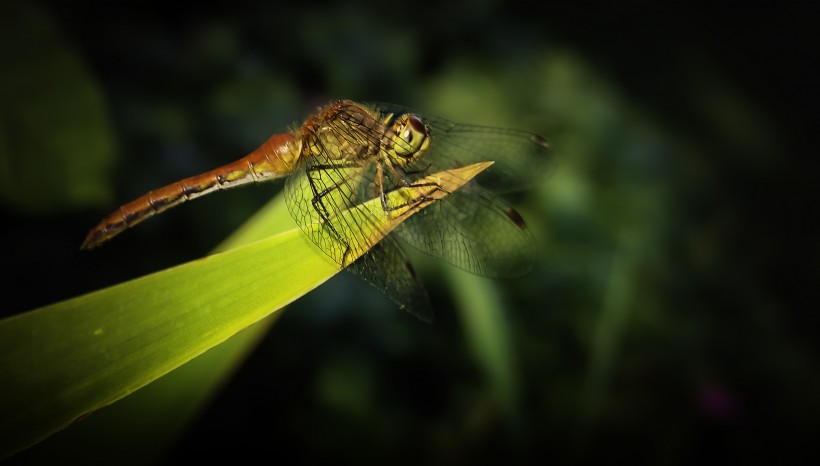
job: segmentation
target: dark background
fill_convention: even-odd
[[[453,463],[630,461],[656,463],[803,461],[815,456],[820,383],[816,349],[818,251],[816,217],[817,30],[808,8],[761,2],[731,2],[709,6],[597,5],[562,1],[533,6],[511,2],[296,4],[235,2],[219,6],[45,1],[4,3],[2,117],[2,216],[4,317],[201,257],[281,189],[276,183],[215,195],[152,219],[97,252],[77,250],[88,228],[118,205],[149,190],[234,160],[332,98],[395,102],[460,121],[516,127],[545,134],[560,161],[558,171],[516,200],[544,246],[535,273],[523,280],[501,284],[511,354],[512,404],[504,405],[470,349],[464,321],[453,309],[439,266],[422,267],[440,318],[434,326],[420,325],[350,276],[340,275],[290,307],[214,403],[168,453],[168,463],[207,457],[216,451],[258,453],[272,462],[287,457],[365,462]]]

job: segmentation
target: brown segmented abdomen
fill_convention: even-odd
[[[106,217],[95,227],[91,229],[80,249],[91,249],[100,245],[127,229],[152,216],[184,202],[217,190],[231,188],[254,182],[260,182],[286,176],[296,169],[300,162],[301,144],[291,133],[275,134],[253,152],[241,159],[203,174],[191,177],[152,191],[125,205]]]

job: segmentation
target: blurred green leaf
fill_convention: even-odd
[[[0,27],[5,37],[0,43],[0,57],[4,70],[0,75],[0,200],[19,209],[42,213],[106,203],[111,198],[111,188],[104,175],[111,165],[115,144],[103,97],[98,85],[75,50],[56,29],[48,15],[34,4],[11,1],[0,4]]]
[[[514,426],[518,420],[518,385],[515,360],[510,343],[510,330],[506,321],[504,305],[496,287],[491,280],[451,267],[447,274],[460,316],[460,320],[464,324],[468,340],[475,359],[485,374],[497,402]]]

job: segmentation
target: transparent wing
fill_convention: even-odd
[[[523,190],[554,167],[555,161],[548,151],[548,146],[544,138],[533,133],[499,128],[457,124],[436,116],[421,115],[425,124],[431,127],[431,145],[417,165],[424,165],[428,171],[434,172],[483,161],[495,161],[495,164],[477,178],[449,196],[415,215],[398,227],[395,233],[407,244],[470,272],[489,277],[515,277],[525,275],[533,268],[534,240],[523,219],[511,206],[492,191],[501,192]],[[390,104],[377,104],[375,108],[384,113],[400,114],[412,111],[405,108]]]
[[[397,240],[477,274],[490,277],[512,277],[526,274],[532,267],[533,238],[520,215],[499,197],[483,187],[485,182],[497,190],[523,189],[539,170],[547,170],[553,163],[543,138],[534,134],[512,130],[455,124],[440,118],[422,115],[423,122],[431,128],[429,149],[417,158],[386,160],[385,141],[404,144],[386,125],[391,120],[387,114],[398,116],[409,112],[401,107],[381,103],[375,117],[359,106],[338,112],[319,123],[316,135],[303,137],[309,154],[298,173],[288,179],[286,186],[287,202],[292,216],[313,242],[337,263],[366,280],[410,312],[427,321],[433,317],[427,296]],[[344,217],[340,214],[376,196],[382,199],[382,207],[388,212],[397,206],[388,205],[389,193],[400,188],[430,182],[419,180],[429,174],[484,161],[496,161],[480,184],[471,182],[407,219],[378,244],[374,244],[372,232],[382,225],[370,211],[360,210]],[[369,251],[352,263],[353,251]]]
[[[495,195],[472,182],[451,194],[447,198],[428,207],[402,223],[395,231],[402,241],[422,251],[442,259],[458,267],[478,275],[495,278],[508,278],[524,276],[532,270],[534,258],[534,240],[531,233],[515,210]]]
[[[303,144],[308,144],[310,156],[306,157],[298,173],[288,179],[285,186],[286,201],[293,218],[314,243],[342,267],[347,266],[352,261],[351,252],[358,250],[368,250],[375,242],[373,237],[383,237],[388,234],[377,216],[365,209],[355,209],[360,204],[406,185],[410,181],[395,178],[391,173],[385,173],[382,164],[382,139],[397,137],[368,115],[340,114],[321,128],[322,132],[315,137],[307,137]],[[425,175],[420,170],[416,177]]]
[[[423,286],[418,282],[409,260],[395,241],[388,236],[379,243],[375,243],[373,232],[383,226],[370,211],[353,209],[364,202],[380,196],[383,190],[390,191],[405,185],[401,181],[385,175],[377,180],[378,154],[381,138],[394,136],[385,131],[373,131],[374,121],[363,122],[364,116],[343,115],[349,122],[326,128],[322,137],[303,142],[314,145],[310,149],[311,154],[296,173],[289,177],[285,186],[286,201],[292,217],[309,238],[336,263],[357,275],[384,293],[402,308],[426,322],[432,321],[433,312]],[[351,264],[351,253],[356,250],[368,251]]]
[[[308,161],[296,176],[291,176],[286,183],[286,199],[291,215],[310,239],[335,262],[343,267],[349,264],[353,252],[358,247],[368,248],[368,238],[372,237],[373,220],[364,210],[350,210],[357,205],[358,194],[361,184],[366,183],[363,173],[366,167],[352,167],[324,168],[315,161]],[[347,216],[341,214],[348,210]]]
[[[458,124],[437,116],[421,113],[393,104],[379,103],[374,105],[379,112],[396,114],[411,113],[419,115],[430,128],[432,141],[430,149],[424,158],[429,162],[433,162],[436,170],[446,169],[473,163],[492,160],[496,163],[477,178],[480,184],[485,187],[499,193],[524,190],[553,171],[557,164],[557,160],[550,151],[546,139],[538,134],[518,130],[475,125]]]
[[[419,281],[410,261],[395,241],[387,237],[352,264],[347,269],[383,292],[403,309],[425,322],[432,323],[434,316],[434,312],[424,287]]]

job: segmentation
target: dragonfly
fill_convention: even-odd
[[[544,136],[519,130],[454,123],[446,119],[387,103],[365,104],[347,100],[335,100],[322,107],[289,132],[274,135],[247,156],[223,166],[152,191],[120,207],[90,230],[80,248],[91,250],[150,217],[185,202],[216,191],[285,177],[285,199],[291,216],[309,239],[339,266],[363,278],[404,309],[424,321],[431,322],[434,314],[427,294],[404,249],[413,247],[475,274],[493,278],[518,277],[528,274],[533,267],[534,239],[521,214],[500,197],[505,192],[519,190],[536,174],[550,169],[554,161]],[[422,199],[393,199],[392,192],[409,187],[438,188],[428,175],[484,161],[496,162],[486,172],[406,219],[375,244],[361,232],[377,221],[364,211],[342,223],[330,221],[363,202],[378,198],[385,215]],[[367,252],[354,260],[350,252],[358,247]]]

